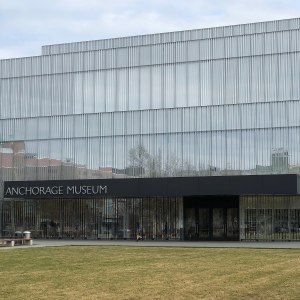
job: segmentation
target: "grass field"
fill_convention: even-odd
[[[0,299],[140,299],[300,299],[300,250],[294,250],[228,249],[195,249],[175,248],[113,247],[76,247],[56,247],[38,248],[6,249],[0,250]]]

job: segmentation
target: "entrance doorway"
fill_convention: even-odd
[[[231,197],[223,196],[221,197],[206,197],[188,198],[184,199],[184,224],[185,240],[239,240],[239,209],[238,207],[239,201],[238,197]]]

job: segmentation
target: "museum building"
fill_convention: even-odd
[[[135,239],[138,234],[147,240],[287,240],[300,240],[300,18],[284,20],[100,40],[43,46],[41,56],[0,60],[0,237],[9,237],[20,231],[30,230],[34,238],[95,239]]]

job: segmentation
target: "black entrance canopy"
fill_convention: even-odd
[[[220,176],[198,177],[146,178],[104,179],[76,180],[31,181],[10,181],[4,182],[4,198],[74,198],[120,197],[171,197],[190,196],[213,195],[257,195],[261,194],[295,195],[299,194],[300,188],[300,176],[295,174],[285,174],[281,175],[260,175],[238,176]]]

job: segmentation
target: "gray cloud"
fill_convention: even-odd
[[[293,0],[216,0],[212,1],[206,0],[153,0],[149,1],[143,0],[115,0],[111,1],[95,0],[43,0],[0,0],[0,58],[7,58],[23,56],[39,55],[41,45],[87,40],[170,31],[200,28],[287,18],[300,16],[300,4]]]

